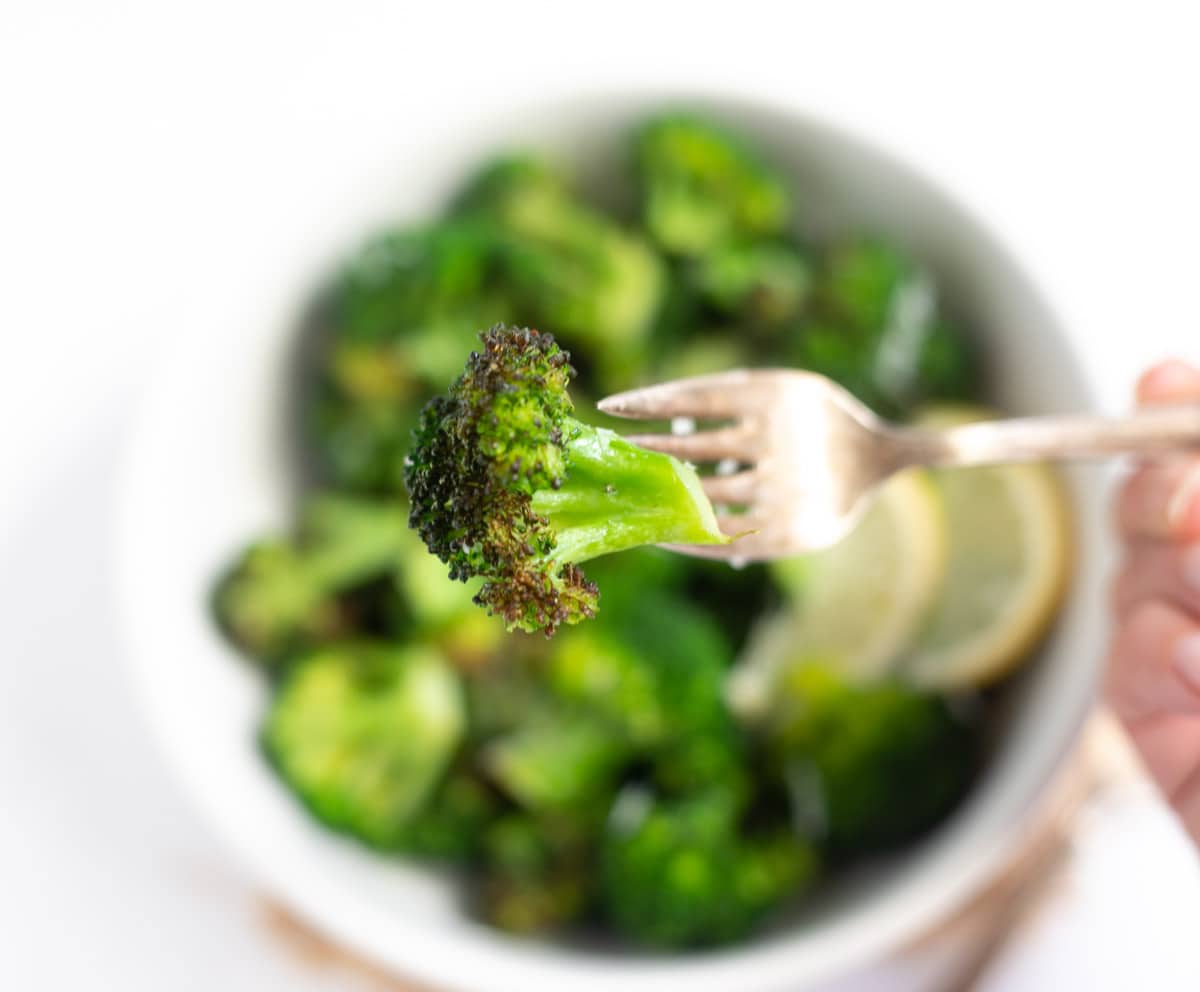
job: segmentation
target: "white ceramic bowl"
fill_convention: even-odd
[[[245,538],[288,519],[289,495],[284,394],[297,313],[319,276],[373,225],[433,213],[450,184],[491,151],[518,143],[543,145],[601,178],[618,170],[622,134],[631,121],[659,105],[652,99],[595,99],[542,106],[392,163],[390,181],[339,203],[314,205],[333,233],[318,256],[280,246],[281,278],[207,313],[203,301],[179,334],[179,348],[153,382],[129,458],[119,526],[120,591],[131,669],[161,743],[196,802],[250,871],[301,916],[345,945],[397,971],[446,988],[502,990],[741,990],[814,988],[869,968],[942,919],[994,873],[1077,733],[1094,691],[1102,625],[1096,617],[1100,512],[1093,485],[1077,485],[1079,574],[1066,609],[1042,656],[1011,691],[1008,725],[983,781],[953,820],[906,855],[835,890],[822,904],[754,941],[703,955],[662,957],[510,939],[464,917],[446,880],[417,867],[379,857],[323,830],[306,817],[260,760],[253,739],[264,696],[258,677],[223,644],[208,620],[206,598],[213,575]],[[1039,293],[981,225],[927,181],[890,158],[802,115],[704,99],[692,102],[744,130],[795,177],[802,212],[809,223],[862,226],[905,241],[939,271],[950,304],[966,318],[986,353],[992,399],[1007,411],[1044,412],[1086,409],[1090,400],[1080,365]]]

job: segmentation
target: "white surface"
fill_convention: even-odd
[[[1065,6],[907,4],[885,11],[854,3],[795,7],[778,23],[743,2],[735,8],[748,27],[694,23],[694,6],[672,16],[610,3],[585,26],[586,46],[564,21],[565,6],[543,6],[535,25],[563,32],[557,41],[532,28],[513,36],[516,4],[496,5],[472,31],[452,11],[424,20],[398,6],[295,11],[296,4],[178,15],[161,5],[50,12],[45,4],[0,12],[0,250],[5,386],[0,393],[0,523],[9,656],[0,668],[0,972],[12,988],[74,989],[103,979],[121,989],[319,989],[261,937],[249,891],[175,797],[128,702],[110,634],[104,514],[116,410],[188,304],[212,282],[253,284],[270,266],[269,245],[310,235],[311,205],[343,194],[398,151],[385,123],[400,111],[436,138],[460,118],[565,84],[598,87],[616,80],[739,89],[793,100],[900,149],[987,214],[1094,348],[1110,405],[1122,398],[1135,368],[1160,352],[1196,350],[1193,235],[1200,229],[1200,136],[1191,125],[1200,78],[1186,6],[1138,5],[1125,17]],[[1160,920],[1196,919],[1191,867],[1175,834],[1130,820],[1111,856],[1093,858],[1083,899],[1099,931],[1062,926],[1018,988],[1113,987],[1141,963],[1165,957]],[[1125,881],[1135,869],[1143,887],[1132,924]]]

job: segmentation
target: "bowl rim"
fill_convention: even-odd
[[[904,903],[883,914],[866,912],[816,948],[784,939],[764,944],[736,945],[718,952],[665,957],[615,956],[588,960],[596,965],[585,973],[576,959],[548,953],[545,947],[485,933],[468,943],[462,931],[414,931],[408,941],[393,914],[367,910],[345,912],[341,890],[318,873],[303,877],[250,838],[210,783],[198,782],[183,745],[166,718],[156,686],[160,656],[139,609],[146,580],[123,551],[138,540],[139,504],[147,475],[147,428],[171,402],[171,383],[189,373],[195,334],[179,333],[146,382],[118,475],[115,528],[117,608],[126,664],[138,705],[161,751],[187,795],[251,878],[257,879],[307,923],[349,949],[400,974],[448,988],[471,988],[472,976],[487,975],[492,988],[571,988],[585,990],[686,988],[691,992],[737,988],[771,988],[832,981],[913,944],[996,876],[1015,846],[1017,829],[944,856],[908,889]],[[465,128],[468,134],[495,135],[514,122],[596,108],[613,116],[660,106],[685,106],[794,122],[884,166],[925,190],[1005,264],[1043,310],[1067,350],[1091,400],[1094,384],[1043,288],[1012,255],[978,211],[965,207],[935,174],[907,163],[904,157],[812,112],[769,99],[708,93],[702,90],[662,91],[631,89],[585,91],[519,104],[502,115],[481,115]],[[1090,691],[1079,695],[1045,748],[1039,780],[1023,799],[1030,810],[1045,792],[1083,725],[1098,680],[1093,676]],[[278,321],[298,302],[295,298],[270,300],[272,318]],[[300,275],[326,271],[330,245],[325,244],[318,263]],[[312,278],[292,278],[286,283],[312,287]]]

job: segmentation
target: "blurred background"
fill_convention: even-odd
[[[686,4],[442,6],[435,14],[390,4],[14,4],[0,6],[0,251],[6,381],[0,392],[0,580],[10,645],[0,682],[0,983],[13,988],[330,989],[379,987],[380,981],[322,949],[277,912],[196,818],[155,753],[123,673],[111,604],[111,522],[123,442],[147,378],[197,299],[219,320],[221,303],[276,275],[273,245],[321,242],[321,209],[420,149],[497,110],[570,91],[707,92],[754,97],[810,112],[891,148],[978,211],[1045,289],[1087,358],[1106,409],[1124,408],[1136,370],[1164,353],[1196,351],[1195,232],[1200,229],[1200,133],[1194,128],[1200,64],[1195,58],[1196,14],[1183,3],[1100,9],[1085,4],[742,4],[710,15]],[[988,988],[1194,988],[1200,977],[1184,953],[1200,900],[1195,859],[1163,812],[1148,806],[1089,825],[1055,909],[989,980]]]

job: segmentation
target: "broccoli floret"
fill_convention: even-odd
[[[302,647],[347,635],[361,624],[353,593],[391,570],[405,545],[411,543],[403,507],[329,494],[311,498],[304,506],[299,532],[294,539],[271,538],[248,547],[219,582],[214,592],[213,608],[220,627],[236,645],[254,659],[275,666]]]
[[[588,906],[593,884],[593,852],[596,827],[590,820],[562,814],[539,815],[514,812],[501,817],[488,827],[483,839],[483,867],[478,892],[479,910],[488,922],[511,933],[530,934],[554,930],[579,918]]]
[[[695,261],[691,274],[698,293],[707,304],[720,312],[753,324],[773,326],[794,320],[799,316],[809,295],[813,279],[811,268],[804,256],[792,244],[779,240],[732,241],[718,246]]]
[[[570,630],[557,637],[545,664],[546,680],[558,697],[602,715],[634,746],[643,750],[657,748],[689,735],[724,726],[728,718],[723,699],[724,673],[730,650],[720,630],[701,610],[656,588],[638,585],[634,596],[622,600],[600,623]]]
[[[908,841],[940,822],[964,796],[978,767],[980,735],[970,722],[956,714],[942,697],[892,682],[856,686],[819,664],[798,664],[786,670],[774,692],[773,742],[781,756],[795,816],[800,827],[840,855],[884,850]]]
[[[647,122],[635,137],[636,163],[642,197],[643,223],[657,244],[671,254],[692,257],[703,255],[723,243],[740,238],[782,235],[790,221],[791,199],[784,179],[764,165],[741,140],[713,123],[687,115],[674,114]]]
[[[326,308],[327,334],[322,358],[323,376],[317,386],[310,413],[311,431],[324,468],[336,483],[358,491],[392,493],[400,487],[403,460],[419,407],[458,371],[479,327],[517,316],[505,268],[507,238],[492,223],[476,218],[460,218],[422,227],[385,233],[369,242],[345,268]]]
[[[464,707],[459,683],[451,669],[434,653],[422,647],[397,647],[383,643],[356,642],[325,646],[297,662],[273,699],[261,733],[263,749],[283,779],[319,820],[377,847],[403,847],[409,825],[424,807],[454,755],[464,729]]]
[[[613,729],[584,711],[560,709],[535,714],[520,726],[487,744],[481,755],[482,763],[493,782],[519,805],[535,810],[588,809],[607,802],[611,797],[617,776],[629,753],[627,747]]]
[[[449,565],[450,577],[463,581],[480,575],[485,581],[475,600],[511,627],[551,635],[561,623],[575,623],[595,615],[599,591],[577,565],[588,559],[641,545],[659,543],[721,543],[726,542],[694,470],[671,457],[641,449],[606,430],[588,426],[575,419],[567,389],[572,373],[567,356],[548,334],[498,325],[481,336],[483,346],[445,396],[425,407],[404,477],[411,497],[410,522],[432,552]]]
[[[651,756],[650,772],[654,786],[660,795],[672,798],[690,796],[714,787],[725,790],[733,797],[749,800],[753,784],[751,780],[748,743],[732,721],[723,721],[717,725],[687,733],[654,750]]]
[[[424,807],[413,816],[404,829],[400,843],[405,852],[420,857],[456,863],[468,863],[478,857],[485,831],[500,809],[500,801],[493,790],[470,769],[463,767],[451,770]]]
[[[636,786],[623,792],[610,815],[602,850],[600,880],[602,909],[607,919],[622,933],[638,943],[662,947],[689,947],[724,944],[744,936],[774,908],[805,887],[815,877],[817,862],[814,850],[782,825],[751,831],[739,825],[739,802],[720,789],[679,800],[663,800]]]
[[[587,346],[609,385],[622,386],[629,375],[641,369],[641,349],[662,305],[665,289],[665,269],[659,257],[640,236],[619,226],[613,219],[574,198],[562,174],[540,158],[516,156],[493,163],[472,180],[458,199],[458,209],[489,219],[508,235],[505,260],[506,274],[514,294],[523,304],[522,317],[552,328],[567,345]]]
[[[905,415],[924,402],[965,398],[975,393],[975,362],[965,336],[942,316],[931,276],[896,248],[871,240],[858,240],[834,247],[824,260],[815,295],[815,316],[798,333],[793,360],[801,367],[812,369],[838,381],[882,414]]]

